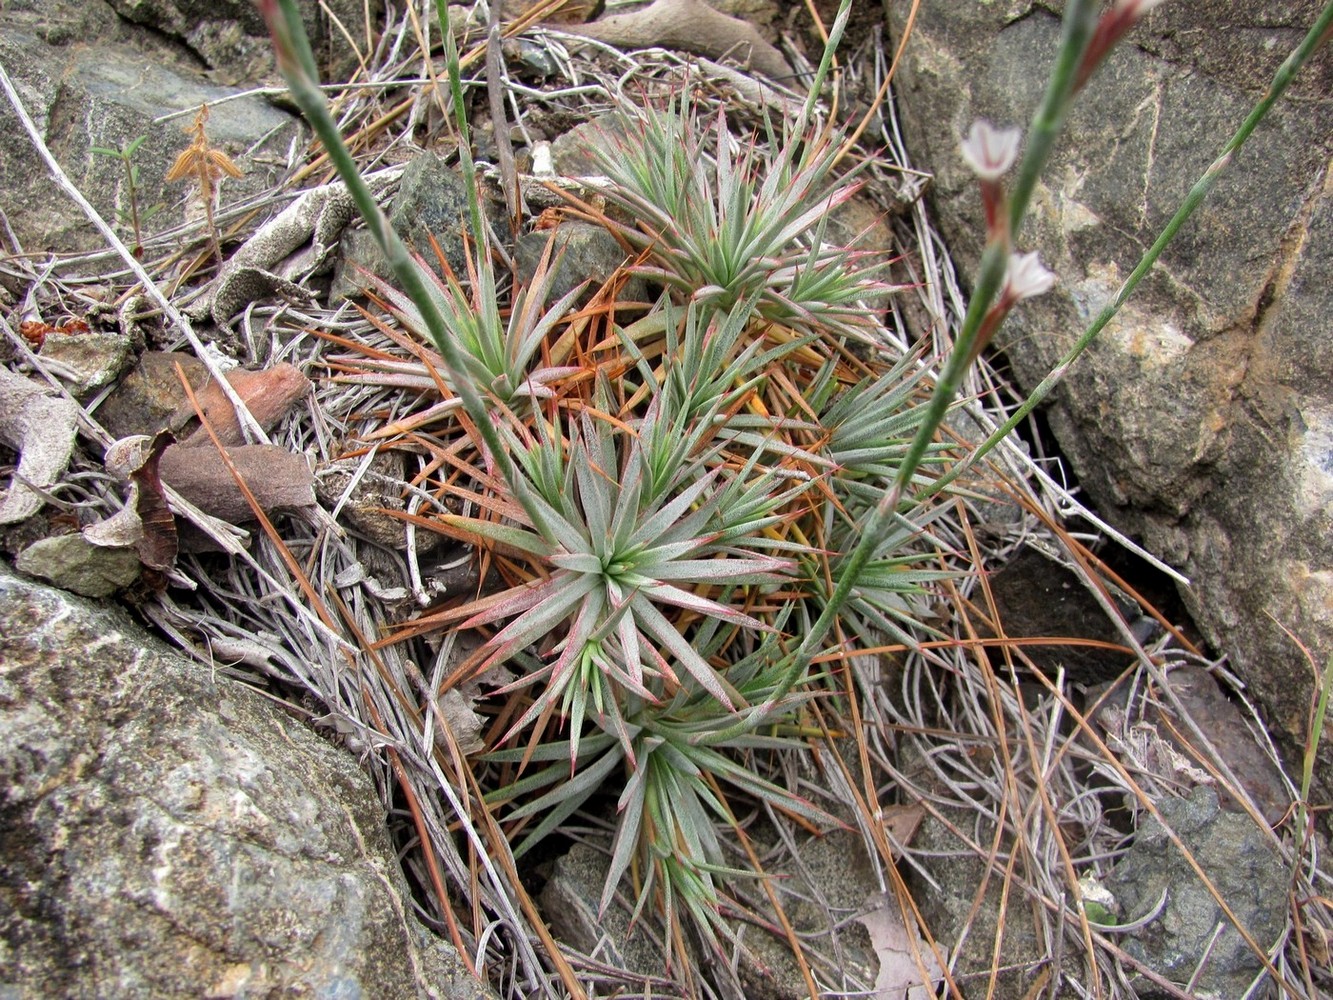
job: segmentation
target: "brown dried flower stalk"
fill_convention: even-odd
[[[196,185],[198,196],[204,208],[209,236],[214,253],[220,266],[222,260],[219,239],[214,219],[214,207],[217,194],[217,183],[224,175],[236,178],[243,176],[243,172],[225,152],[210,145],[205,132],[209,111],[207,104],[202,104],[192,124],[185,130],[194,136],[189,146],[180,153],[165,178],[168,183],[187,179]]]

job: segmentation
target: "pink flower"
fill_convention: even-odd
[[[977,120],[972,125],[967,138],[961,145],[961,153],[969,168],[983,181],[996,181],[1008,171],[1016,158],[1022,134],[1019,128],[997,129],[985,120]]]
[[[1056,282],[1056,275],[1042,265],[1037,252],[1031,252],[1026,254],[1011,254],[1000,300],[1010,305],[1024,299],[1044,294],[1050,290]]]

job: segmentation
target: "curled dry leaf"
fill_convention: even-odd
[[[1210,774],[1198,767],[1174,746],[1170,740],[1163,738],[1156,724],[1144,721],[1129,723],[1124,711],[1117,706],[1111,706],[1104,714],[1104,723],[1108,729],[1107,744],[1133,768],[1159,779],[1170,785],[1180,782],[1189,787],[1200,785],[1213,785],[1215,780]]]
[[[891,894],[882,893],[871,900],[871,909],[857,919],[867,930],[880,964],[873,995],[876,1000],[925,1000],[936,995],[933,986],[923,982],[922,967],[932,984],[943,978],[939,964],[931,948],[904,925],[898,907]]]
[[[74,401],[52,395],[32,380],[0,367],[0,441],[19,452],[17,475],[0,504],[0,524],[13,524],[24,520],[37,512],[45,502],[38,491],[52,486],[66,468],[72,455],[81,410]]]
[[[178,549],[178,539],[174,518],[169,508],[159,473],[160,459],[174,439],[169,433],[160,433],[154,438],[147,458],[131,475],[133,486],[137,490],[136,509],[143,525],[143,536],[138,547],[141,560],[148,568],[165,572],[174,564]]]
[[[102,548],[132,548],[137,547],[143,536],[142,522],[136,509],[137,487],[131,487],[130,495],[125,506],[111,516],[82,528],[81,532],[84,538],[93,545]]]
[[[174,565],[178,549],[178,538],[174,518],[168,506],[158,471],[160,457],[174,439],[168,431],[152,438],[139,434],[113,443],[103,457],[107,470],[131,484],[125,507],[112,517],[83,529],[84,536],[95,545],[111,547],[135,547],[144,567],[163,573]]]
[[[452,734],[463,755],[472,755],[480,752],[486,747],[483,739],[484,719],[473,709],[473,701],[456,688],[451,688],[440,695],[436,702],[441,722]]]
[[[625,14],[612,15],[586,24],[570,25],[562,30],[623,48],[646,48],[658,46],[677,49],[716,59],[728,56],[742,60],[752,69],[774,79],[785,79],[793,71],[780,51],[766,41],[750,23],[721,13],[700,0],[656,0],[647,7]]]
[[[226,262],[206,295],[189,311],[194,319],[209,317],[220,327],[225,327],[232,317],[256,300],[276,294],[288,299],[309,299],[311,293],[293,280],[302,274],[323,267],[346,226],[356,217],[355,202],[343,183],[335,182],[305,191],[298,199],[262,227]],[[378,197],[386,193],[405,169],[400,165],[369,173],[365,178]]]

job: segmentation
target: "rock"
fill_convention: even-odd
[[[84,43],[90,39],[107,38],[120,34],[121,22],[110,5],[102,0],[91,0],[84,2],[65,0],[13,0],[3,8],[3,20],[7,28],[33,33],[44,45],[59,47]]]
[[[132,361],[130,338],[124,334],[91,332],[64,336],[52,336],[45,339],[40,353],[49,370],[64,382],[74,396],[84,396],[112,384]]]
[[[585,304],[628,260],[627,254],[613,236],[602,226],[579,222],[564,222],[555,230],[551,261],[556,273],[546,305],[557,301],[584,281],[590,282],[580,298]],[[537,230],[520,237],[514,254],[520,277],[526,283],[530,283],[536,267],[552,238],[552,232]],[[644,279],[635,277],[628,280],[617,297],[621,302],[645,302],[649,293]]]
[[[423,152],[412,158],[403,172],[389,215],[390,222],[401,239],[439,274],[443,274],[431,244],[432,236],[439,245],[450,267],[460,276],[467,276],[468,266],[463,233],[471,234],[470,213],[464,181],[461,175],[435,152]],[[369,283],[365,272],[393,281],[388,262],[371,233],[363,228],[354,228],[343,234],[330,300],[358,295]],[[494,226],[503,225],[502,216],[483,197],[483,204]]]
[[[599,914],[599,902],[609,865],[609,857],[588,844],[576,844],[556,861],[551,875],[539,897],[541,908],[555,936],[585,954],[595,955],[614,968],[645,976],[665,977],[667,973],[665,955],[642,929],[636,933],[631,930],[628,910],[617,899],[605,914]]]
[[[37,541],[18,554],[15,565],[20,571],[51,583],[64,590],[87,597],[98,598],[107,597],[128,586],[139,577],[141,565],[136,551],[131,548],[111,548],[94,545],[78,533],[48,537]]]
[[[431,238],[438,242],[451,267],[460,275],[467,274],[467,259],[464,253],[464,233],[470,233],[470,212],[466,188],[462,175],[437,154],[428,152],[417,155],[404,170],[390,215],[390,221],[406,243],[433,264],[437,263],[431,245]]]
[[[139,434],[152,436],[170,425],[172,417],[187,400],[176,370],[177,364],[183,369],[193,389],[199,391],[210,378],[203,363],[191,355],[175,352],[149,351],[141,356],[137,365],[111,392],[96,411],[96,418],[114,439]]]
[[[160,33],[185,46],[207,66],[217,81],[230,85],[251,84],[274,76],[275,63],[266,26],[253,0],[106,0],[122,18]],[[383,9],[382,0],[366,5],[360,0],[297,0],[304,24],[322,71],[328,78],[345,79],[347,71],[357,65],[357,54],[330,18],[337,18],[354,37],[366,38],[368,31],[365,21],[368,12],[374,25]]]
[[[822,836],[803,838],[799,853],[801,865],[774,874],[772,885],[780,894],[789,919],[804,941],[819,940],[825,944],[806,956],[821,981],[874,984],[880,964],[866,927],[854,919],[830,926],[830,915],[870,911],[878,884],[858,834],[845,830],[835,830]],[[631,929],[624,891],[603,915],[597,911],[608,868],[609,855],[586,844],[576,844],[556,861],[538,900],[555,937],[615,968],[646,977],[670,976],[664,955],[656,943],[660,938],[639,928]],[[785,939],[777,932],[738,924],[742,945],[727,988],[753,1000],[795,1000],[810,995]],[[750,887],[746,894],[761,919],[772,919],[768,900],[758,887]],[[725,982],[725,967],[712,962],[709,975]]]
[[[373,234],[366,229],[353,227],[344,232],[340,241],[328,302],[336,303],[346,298],[353,299],[363,296],[374,285],[369,276],[379,276],[391,281],[388,263]]]
[[[1283,628],[1305,641],[1321,666],[1333,646],[1333,355],[1326,332],[1333,327],[1333,206],[1326,183],[1333,141],[1333,62],[1316,60],[1267,119],[1128,306],[1052,395],[1047,417],[1098,513],[1184,572],[1193,582],[1181,594],[1200,628],[1256,694],[1294,761],[1304,743],[1314,674]],[[1112,56],[1082,96],[1035,197],[1033,213],[1018,242],[1022,250],[1036,249],[1061,278],[1054,292],[1019,309],[998,339],[1021,386],[1029,389],[1048,371],[1117,288],[1192,184],[1263,92],[1275,69],[1312,23],[1319,3],[1270,0],[1241,7],[1221,0],[1157,8]],[[974,272],[982,229],[979,199],[956,148],[974,118],[1026,126],[1039,98],[1060,30],[1057,18],[1042,6],[1012,2],[922,7],[899,77],[904,135],[915,164],[933,170],[940,227],[966,274]],[[1316,798],[1333,795],[1333,751],[1324,749],[1316,773]],[[904,8],[888,4],[891,21],[900,30]]]
[[[1102,607],[1075,574],[1035,549],[1022,552],[990,576],[989,589],[994,598],[1000,624],[1007,636],[1089,639],[1123,645],[1124,641]],[[1124,671],[1131,658],[1124,653],[1100,648],[1069,644],[1034,648],[1029,652],[1034,662],[1052,678],[1062,665],[1073,682],[1088,684],[1112,681]],[[1138,609],[1124,601],[1118,609],[1132,621]]]
[[[195,65],[152,33],[123,24],[99,0],[66,6],[17,0],[0,12],[0,62],[12,73],[17,92],[57,160],[73,182],[110,224],[130,206],[123,162],[91,152],[92,147],[122,149],[140,135],[148,136],[133,160],[138,167],[141,208],[161,201],[168,204],[147,226],[153,232],[181,224],[192,209],[183,186],[166,186],[164,175],[189,141],[183,131],[190,117],[152,124],[160,116],[190,110],[238,91],[206,82]],[[82,251],[104,248],[104,240],[53,182],[8,103],[0,119],[0,188],[6,192],[6,216],[23,248],[32,251]],[[213,107],[207,126],[209,141],[232,156],[245,171],[243,179],[225,181],[220,192],[223,206],[273,188],[283,175],[289,147],[304,131],[296,119],[257,98],[243,98]],[[120,225],[122,239],[134,238],[127,225]],[[60,30],[42,25],[48,16]]]
[[[20,452],[14,478],[0,498],[0,525],[15,524],[37,512],[46,502],[45,490],[54,485],[66,470],[73,453],[81,411],[77,403],[67,398],[56,395],[35,379],[29,379],[0,365],[0,442]]]
[[[265,996],[486,998],[494,995],[468,975],[450,946],[428,934],[411,916],[378,799],[356,763],[249,689],[185,660],[139,630],[125,615],[19,579],[0,565],[0,825],[6,841],[0,860],[0,996],[171,998]]]
[[[560,134],[551,142],[551,152],[555,173],[560,176],[569,177],[601,176],[605,169],[600,158],[603,152],[615,155],[618,146],[630,138],[630,124],[623,115],[607,113],[579,124]]]
[[[231,369],[224,374],[225,379],[249,411],[255,422],[265,432],[270,431],[286,416],[293,406],[311,392],[314,384],[292,364],[283,362],[262,370]],[[196,393],[196,402],[218,438],[227,446],[244,444],[247,440],[235,408],[218,384],[210,381]],[[182,447],[212,447],[212,437],[198,419],[194,405],[185,401],[172,416],[171,427],[179,431],[194,426],[193,432],[181,439]]]
[[[911,843],[913,863],[902,868],[904,879],[932,936],[946,954],[956,957],[949,968],[957,981],[986,981],[997,959],[1003,970],[996,977],[995,998],[1015,1000],[1026,997],[1035,973],[1049,961],[1051,951],[1033,932],[1033,920],[1014,914],[1012,898],[1007,903],[1003,876],[987,871],[987,862],[952,829],[964,830],[989,845],[995,831],[988,822],[974,832],[979,820],[974,810],[950,806],[939,809],[947,823],[928,815],[920,824]],[[960,951],[957,945],[966,932]],[[977,898],[983,884],[986,892]]]
[[[1231,700],[1210,671],[1190,664],[1174,665],[1166,675],[1167,683],[1192,721],[1205,736],[1260,813],[1273,828],[1278,826],[1292,805],[1279,767],[1251,731],[1239,706]],[[1153,750],[1163,741],[1185,766],[1193,768],[1200,749],[1192,751],[1181,735],[1191,731],[1163,696],[1148,699],[1130,715],[1127,711],[1132,688],[1128,678],[1122,676],[1118,681],[1091,687],[1085,694],[1085,704],[1097,707],[1091,719],[1104,730],[1107,743],[1121,755],[1122,763],[1135,772],[1141,785],[1153,777],[1141,760],[1128,759],[1135,748],[1146,745]],[[1223,787],[1216,785],[1222,809],[1242,813],[1244,806]],[[1170,774],[1171,787],[1180,788],[1184,779],[1178,774]],[[1173,769],[1178,760],[1167,754]]]
[[[248,523],[256,519],[249,500],[238,484],[232,471],[214,446],[191,448],[173,444],[162,453],[159,468],[162,482],[178,491],[184,498],[204,512],[232,524]],[[259,507],[270,517],[280,511],[299,510],[315,506],[314,477],[307,456],[273,445],[241,445],[227,447],[228,458],[246,484]]]
[[[1150,912],[1166,894],[1162,915],[1122,939],[1127,953],[1175,983],[1187,983],[1206,953],[1208,958],[1194,988],[1200,996],[1240,997],[1263,967],[1155,819],[1148,818],[1137,832],[1132,847],[1107,877],[1105,884],[1121,907],[1122,922],[1135,921]],[[1221,811],[1214,790],[1196,786],[1188,799],[1167,799],[1157,804],[1162,816],[1193,855],[1220,894],[1260,946],[1268,950],[1282,935],[1286,921],[1289,876],[1281,859],[1251,818]],[[1214,930],[1220,922],[1225,928],[1214,941]]]

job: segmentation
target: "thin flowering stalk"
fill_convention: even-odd
[[[163,179],[168,183],[187,179],[195,185],[197,195],[204,210],[210,244],[219,266],[223,260],[215,218],[215,206],[218,196],[217,183],[225,176],[240,178],[244,174],[225,152],[212,146],[207,139],[206,125],[209,115],[208,104],[202,104],[192,125],[185,130],[194,137],[189,146],[180,153]]]
[[[1050,157],[1050,152],[1065,121],[1065,113],[1074,94],[1074,80],[1093,33],[1097,7],[1096,0],[1070,0],[1065,9],[1064,27],[1061,34],[1060,48],[1045,94],[1028,130],[1028,141],[1009,200],[1009,231],[1016,240],[1037,182]]]
[[[1304,65],[1322,45],[1333,39],[1333,0],[1329,0],[1302,42],[1279,67],[1264,97],[1255,106],[1219,155],[1199,178],[1151,247],[1145,253],[1113,297],[1060,361],[1034,389],[1008,420],[995,431],[966,459],[928,486],[927,495],[934,495],[972,468],[1023,422],[1034,409],[1042,403],[1095,338],[1115,316],[1179,230],[1211,191],[1223,172]]]
[[[451,102],[459,135],[459,147],[460,168],[463,176],[472,229],[478,242],[484,249],[487,245],[487,233],[481,211],[481,203],[476,178],[476,166],[471,154],[470,128],[466,115],[466,105],[462,89],[462,73],[458,50],[453,34],[447,0],[436,0],[435,5],[438,25],[444,42],[447,78],[449,82]]]
[[[537,518],[530,489],[501,437],[495,420],[469,376],[466,358],[435,303],[422,274],[372,194],[343,141],[320,88],[315,61],[294,0],[258,0],[273,39],[278,65],[296,102],[319,137],[366,224],[384,252],[395,277],[418,308],[424,322],[445,361],[453,387],[478,430],[491,458],[528,516]]]
[[[983,253],[978,279],[953,350],[930,401],[928,412],[881,507],[886,509],[883,522],[867,525],[867,532],[875,528],[875,534],[888,529],[887,519],[909,484],[946,413],[971,362],[990,305],[999,290],[1008,266],[1009,250],[1007,240],[1017,238],[1035,185],[1047,162],[1071,100],[1076,72],[1094,29],[1096,0],[1070,0],[1065,9],[1061,46],[1043,101],[1031,124],[1017,177],[1008,198],[1009,222],[1004,240],[991,240]],[[863,544],[874,545],[874,539],[863,539]]]
[[[1042,103],[1029,128],[1026,147],[1010,197],[1010,234],[1017,239],[1033,191],[1046,164],[1072,98],[1076,92],[1075,83],[1079,66],[1092,36],[1096,19],[1096,0],[1070,0],[1065,9],[1061,46]]]
[[[1025,254],[1011,254],[1009,260],[1004,284],[998,297],[987,311],[967,359],[965,368],[975,362],[1015,305],[1024,299],[1044,294],[1055,285],[1056,276],[1042,265],[1036,252]]]
[[[819,615],[788,659],[788,664],[770,698],[733,727],[754,726],[776,711],[787,692],[804,674],[855,588],[864,570],[902,516],[899,509],[905,493],[943,421],[970,364],[983,345],[982,334],[992,335],[999,322],[985,323],[993,301],[1000,292],[1010,265],[1010,241],[1018,232],[1037,181],[1049,157],[1074,91],[1075,76],[1096,24],[1097,0],[1069,0],[1065,8],[1061,46],[1043,99],[1030,128],[1017,179],[1008,200],[1008,226],[996,225],[982,254],[976,284],[953,349],[938,380],[925,415],[889,489],[868,516],[856,546],[848,553],[840,576]],[[998,167],[1003,160],[997,159],[989,168]]]

